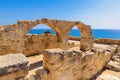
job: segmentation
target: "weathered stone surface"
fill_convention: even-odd
[[[45,34],[39,35],[36,34],[32,35],[30,34],[26,36],[27,38],[24,45],[25,49],[23,51],[26,56],[28,56],[36,54],[43,53],[44,49],[50,49],[57,48],[61,48],[62,46],[61,42],[58,42],[56,36],[57,35],[48,34],[50,35],[43,35]],[[74,47],[80,47],[80,41],[79,43],[80,39],[78,42],[74,41],[76,42],[72,41],[70,43],[68,40],[68,46],[69,48]]]
[[[116,51],[112,57],[111,59],[106,66],[106,68],[116,71],[120,71],[120,47],[119,45]]]
[[[112,57],[113,62],[114,61],[120,62],[120,53],[117,54]]]
[[[105,66],[108,68],[115,71],[120,71],[120,62],[110,60],[108,64]]]
[[[115,44],[120,45],[120,40],[107,39],[99,38],[101,39],[97,39],[93,41],[96,43],[100,43],[105,44]]]
[[[12,72],[11,73],[1,76],[0,75],[0,80],[24,80],[24,78],[28,73],[28,69],[23,69],[18,71]]]
[[[23,51],[26,56],[28,56],[33,55],[38,53],[38,54],[43,52],[44,49],[47,49],[58,48],[62,47],[60,42],[58,42],[56,37],[57,36],[53,35],[48,34],[50,35],[46,35],[42,34],[44,35],[27,35],[27,40],[26,40],[24,45],[25,49]]]
[[[113,55],[112,60],[115,61],[120,62],[120,46],[119,46],[115,54]]]
[[[37,79],[40,80],[46,80],[50,77],[48,75],[48,71],[45,69],[39,69],[37,70],[36,71],[36,76],[38,76]]]
[[[114,39],[101,38],[97,39],[94,39],[94,43],[107,44],[113,44],[120,45],[120,40]],[[80,38],[78,37],[69,37],[70,40],[80,41]]]
[[[109,70],[106,70],[102,72],[102,74],[95,80],[120,80],[120,72],[117,72]]]
[[[40,79],[41,80],[89,80],[91,78],[101,70],[103,69],[103,68],[110,59],[113,54],[114,53],[116,48],[115,47],[117,46],[107,46],[109,47],[105,46],[107,47],[103,49],[99,47],[95,48],[94,48],[91,50],[87,51],[83,51],[79,50],[79,47],[68,49],[70,50],[65,51],[61,49],[51,49],[45,50],[45,52],[43,54],[43,69],[39,70],[38,70],[36,74],[39,75]],[[109,49],[111,50],[108,50]]]
[[[20,54],[10,54],[2,56],[0,56],[0,80],[16,80],[18,78],[23,78],[27,75],[28,71],[28,64],[27,66],[28,62],[28,59],[21,53],[22,54],[18,53]]]
[[[10,52],[10,46],[2,45],[0,45],[0,55],[5,55],[5,54]]]

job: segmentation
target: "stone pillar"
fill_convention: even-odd
[[[61,48],[65,50],[69,49],[68,48],[68,35],[66,34],[65,33],[62,37],[62,41],[61,44],[62,42]]]
[[[84,51],[89,50],[93,48],[93,39],[91,38],[86,38],[82,37],[80,40],[80,49],[82,50],[86,50]]]
[[[83,30],[81,30],[81,34],[80,45],[80,49],[83,50],[91,50],[89,49],[93,48],[94,39],[93,38],[91,30],[91,27],[87,25],[84,25]]]

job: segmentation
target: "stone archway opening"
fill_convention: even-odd
[[[73,26],[69,33],[69,36],[74,37],[80,37],[81,35],[81,34],[78,28],[76,27],[78,26],[74,26],[74,28]]]
[[[80,24],[76,24],[76,25],[79,29],[81,33],[80,42],[80,49],[84,51],[89,50],[93,47],[93,42],[94,42],[91,30],[91,26],[90,25]]]
[[[79,32],[80,35],[79,38],[76,38],[76,37],[75,38],[73,37],[73,40],[75,40],[75,41],[79,41],[79,42],[76,42],[76,45],[78,43],[79,46],[75,46],[75,43],[71,43],[71,44],[69,43],[70,47],[80,47],[80,50],[83,50],[83,51],[90,50],[93,47],[93,37],[92,36],[90,25],[86,25],[82,23],[76,23],[75,25],[71,26],[71,28],[69,29],[69,32],[70,32],[70,30],[72,30],[73,27],[76,26],[80,32],[80,33]],[[80,33],[81,33],[81,34]],[[72,46],[71,46],[72,45]]]
[[[28,33],[31,34],[40,34],[38,35],[48,33],[55,35],[56,35],[54,30],[48,26],[44,24],[39,24],[35,26],[30,30],[29,31]]]
[[[57,31],[53,29],[49,26],[45,24],[39,24],[33,27],[28,31],[27,38],[25,39],[27,39],[24,45],[25,47],[24,53],[28,56],[31,55],[43,53],[44,50],[46,49],[50,49],[54,48],[59,47],[58,43],[58,39],[60,38],[56,37],[59,35]]]
[[[81,33],[78,27],[77,26],[73,26],[69,32],[69,36],[68,43],[69,48],[74,47],[80,47],[80,39]]]

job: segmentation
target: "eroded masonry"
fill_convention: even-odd
[[[94,44],[94,40],[92,35],[91,28],[90,26],[78,21],[70,21],[58,20],[42,19],[38,19],[40,20],[26,21],[19,21],[15,24],[10,25],[0,26],[0,80],[89,80],[92,78],[103,69],[110,60],[111,58],[116,52],[119,53],[120,51],[115,51],[118,49],[118,45],[112,45]],[[29,71],[28,59],[24,56],[28,56],[36,54],[37,53],[42,54],[43,56],[43,62],[42,67],[41,69],[37,69],[35,73],[31,79],[29,78],[25,78],[28,74],[30,70]],[[48,26],[54,30],[56,34],[54,35],[49,34],[33,35],[28,34],[28,33],[30,29],[39,24],[44,24]],[[81,36],[79,40],[80,44],[76,46],[72,43],[68,43],[69,38],[69,33],[72,28],[72,27],[77,26],[81,33]],[[95,80],[105,80],[101,78],[97,79]],[[117,69],[114,69],[119,71],[118,67]],[[114,43],[116,43],[117,42],[115,40]],[[120,42],[118,41],[117,41],[118,44]]]

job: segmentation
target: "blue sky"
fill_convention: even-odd
[[[11,24],[13,24],[17,22],[17,20],[33,20],[43,18],[56,19],[67,20],[71,20],[80,21],[87,24],[91,25],[92,28],[103,29],[120,29],[120,0],[0,0],[0,25]]]

